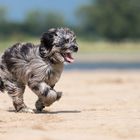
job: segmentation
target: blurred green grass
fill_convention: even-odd
[[[19,37],[15,38],[16,37],[4,40],[0,40],[0,52],[3,52],[5,49],[10,47],[14,44],[20,42],[31,42],[37,44],[39,44],[39,39],[30,37],[25,37],[23,38]]]
[[[100,42],[94,41],[78,40],[77,42],[79,46],[79,52],[80,54],[95,53],[140,53],[140,42],[123,42],[119,43],[109,42],[98,41]],[[7,48],[11,47],[14,44],[18,42],[31,42],[35,44],[39,44],[39,38],[34,38],[30,37],[20,38],[16,37],[18,38],[14,38],[5,40],[0,40],[0,52],[2,52]]]
[[[83,53],[140,53],[140,42],[124,42],[118,43],[114,42],[116,43],[112,42],[105,42],[101,41],[97,42],[91,41],[88,42],[88,41],[79,40],[78,43],[80,47],[80,52]]]

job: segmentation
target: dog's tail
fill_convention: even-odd
[[[0,79],[0,91],[3,92],[4,92],[4,81],[3,83],[1,76]]]
[[[4,92],[5,87],[4,86],[3,78],[1,78],[5,75],[4,74],[2,63],[1,56],[0,54],[0,91],[3,92]]]

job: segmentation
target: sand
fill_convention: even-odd
[[[64,72],[59,82],[56,86],[56,90],[63,91],[63,96],[61,100],[55,103],[50,107],[45,109],[42,113],[38,114],[20,113],[16,113],[13,109],[11,100],[6,93],[0,93],[0,140],[17,140],[15,139],[24,140],[140,140],[140,71],[82,71],[84,72],[76,71],[71,72]],[[36,100],[36,95],[27,88],[25,95],[25,101],[28,106],[34,108],[34,103]]]

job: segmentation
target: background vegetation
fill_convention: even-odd
[[[78,11],[77,15],[80,17],[81,17],[81,29],[83,30],[83,34],[88,33],[88,35],[95,36],[99,38],[106,39],[113,41],[121,41],[131,39],[131,40],[135,40],[140,39],[140,14],[137,13],[140,13],[140,1],[138,0],[91,0],[91,5],[87,5],[80,8]]]
[[[40,34],[48,29],[48,28],[55,27],[67,26],[72,28],[79,34],[77,35],[83,38],[93,40],[103,40],[118,41],[135,40],[139,40],[140,38],[140,1],[138,0],[90,0],[90,4],[88,5],[84,5],[78,8],[75,15],[77,18],[77,23],[72,25],[69,25],[65,19],[65,17],[58,13],[52,12],[45,12],[36,10],[30,11],[27,14],[22,22],[12,21],[8,19],[8,14],[6,8],[2,7],[0,7],[0,39],[4,39],[10,37],[15,38],[13,37],[18,38],[18,40],[24,36],[40,36]]]

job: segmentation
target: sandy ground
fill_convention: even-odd
[[[9,98],[7,94],[0,94],[0,140],[17,140],[15,139],[24,140],[140,140],[140,71],[88,71],[86,72],[75,71],[71,72],[64,72],[61,79],[57,85],[56,89],[64,92],[62,99],[58,102],[54,103],[51,107],[45,109],[44,113],[37,114],[19,113],[15,113],[12,107],[11,99]],[[34,102],[36,101],[36,97],[27,87],[25,95],[25,101],[28,106],[34,108]]]

